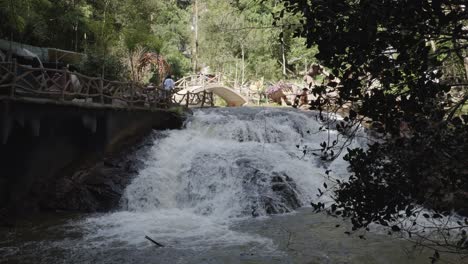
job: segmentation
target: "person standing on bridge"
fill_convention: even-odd
[[[168,92],[172,91],[175,87],[175,83],[171,75],[168,75],[164,81],[163,86],[164,86],[164,90],[167,92]]]
[[[164,95],[164,101],[168,104],[170,103],[170,99],[172,95],[172,92],[175,87],[175,83],[172,76],[168,74],[163,83],[164,92],[163,97]]]

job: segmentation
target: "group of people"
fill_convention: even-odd
[[[305,105],[308,105],[308,93],[309,89],[307,88],[303,88],[301,93],[296,95],[294,99],[294,103],[293,103],[292,107],[296,108],[300,107],[299,108]]]
[[[321,85],[325,85],[329,87],[329,88],[333,90],[333,88],[337,87],[340,82],[341,81],[332,74],[327,72],[324,68],[317,64],[313,64],[309,70],[304,77],[304,81],[307,87],[304,87],[300,93],[295,96],[293,107],[297,108],[305,105],[309,105],[308,95],[310,90],[313,86],[320,85],[316,80],[316,76],[323,75],[325,76]],[[327,92],[329,92],[328,90],[327,88]]]

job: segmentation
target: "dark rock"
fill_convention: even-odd
[[[4,98],[0,100],[0,133],[3,139],[0,143],[0,196],[0,209],[5,209],[13,215],[24,215],[43,210],[80,210],[91,211],[109,208],[115,205],[121,189],[138,170],[141,165],[138,159],[126,158],[126,150],[130,149],[140,140],[154,130],[163,129],[175,129],[183,127],[183,118],[173,112],[160,109],[149,110],[129,109],[118,109],[102,107],[88,107],[64,104],[52,104],[33,101],[12,100]],[[94,125],[90,128],[89,123],[82,120],[91,120]],[[100,205],[101,197],[105,201]]]
[[[296,184],[288,175],[283,174],[281,175],[276,175],[272,177],[271,188],[275,195],[278,199],[274,203],[270,200],[266,200],[265,207],[268,207],[270,212],[269,214],[273,213],[273,214],[290,212],[290,211],[298,208],[302,205],[297,196],[296,189]]]
[[[264,164],[259,164],[252,160],[246,159],[240,159],[235,162],[242,169],[239,173],[243,178],[243,187],[246,193],[251,193],[253,197],[250,197],[251,203],[245,212],[255,217],[264,214],[278,214],[290,212],[298,208],[302,205],[298,197],[295,183],[289,176],[284,173],[273,172],[272,174],[267,174],[261,169]]]
[[[108,211],[118,207],[125,188],[136,175],[143,165],[143,162],[138,159],[146,153],[152,144],[140,144],[125,152],[117,154],[112,157],[107,157],[93,166],[80,169],[68,177],[64,177],[58,180],[55,188],[57,191],[53,196],[46,199],[41,203],[41,207],[49,209],[60,210],[92,212],[99,211]],[[149,138],[142,142],[150,141],[153,139]]]

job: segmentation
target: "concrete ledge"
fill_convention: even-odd
[[[0,170],[0,208],[6,208],[10,211],[20,212],[31,212],[41,210],[40,205],[44,199],[49,199],[54,192],[58,192],[57,182],[73,173],[84,166],[93,166],[102,161],[105,156],[117,155],[149,133],[153,129],[176,129],[181,127],[183,123],[182,117],[170,111],[159,109],[148,110],[140,109],[94,107],[85,107],[74,104],[60,104],[37,101],[13,100],[6,98],[0,98]]]

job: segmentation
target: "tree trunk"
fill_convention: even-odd
[[[242,63],[241,80],[240,88],[241,90],[244,83],[245,79],[245,55],[244,46],[245,45],[241,44],[242,59]]]
[[[431,40],[430,43],[433,53],[434,52],[437,50],[436,44],[434,40]]]
[[[198,35],[198,0],[195,0],[194,3],[194,10],[193,19],[192,24],[193,22],[194,38],[194,44],[192,57],[193,61],[193,72],[195,73],[197,72],[198,64],[198,48],[199,44]]]
[[[466,57],[464,58],[464,62],[465,70],[466,78],[468,81],[468,57]]]
[[[282,58],[283,63],[282,71],[284,76],[287,76],[287,72],[286,68],[287,62],[286,63],[285,47],[284,39],[285,38],[281,37],[281,42]]]
[[[284,43],[285,42],[281,41],[281,51],[283,54],[282,53],[283,57],[283,75],[286,76],[286,55],[284,53]]]
[[[234,89],[238,88],[237,87],[237,85],[238,81],[237,83],[238,75],[238,68],[237,70],[238,66],[237,68],[238,64],[236,60],[235,70],[235,74],[234,85]]]

